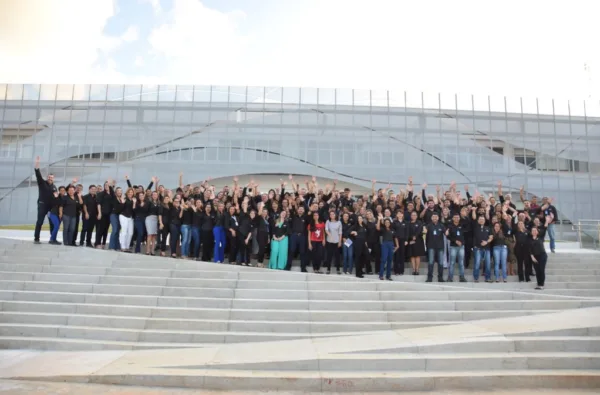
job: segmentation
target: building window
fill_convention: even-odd
[[[536,152],[525,149],[519,148],[514,148],[514,160],[532,169],[536,169]]]

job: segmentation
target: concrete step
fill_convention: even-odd
[[[600,372],[593,370],[527,369],[475,371],[398,371],[392,372],[360,371],[278,372],[262,372],[243,370],[205,370],[184,369],[165,375],[158,375],[154,372],[134,372],[130,374],[98,374],[86,376],[86,382],[100,384],[185,388],[231,391],[288,391],[321,393],[325,392],[338,393],[346,392],[359,393],[418,391],[478,390],[486,391],[492,388],[501,388],[505,390],[554,389],[587,389],[594,390],[600,387]],[[81,377],[76,375],[70,376],[64,375],[58,378],[44,376],[27,378],[30,379],[81,382]]]
[[[82,297],[78,294],[84,294],[83,303],[103,303],[107,301],[114,301],[115,296],[125,304],[136,304],[141,298],[151,298],[141,302],[142,305],[150,305],[154,299],[154,305],[161,306],[224,309],[264,309],[291,310],[394,311],[421,311],[440,310],[453,311],[494,310],[498,311],[509,310],[558,310],[599,306],[600,300],[591,299],[587,300],[561,299],[513,300],[412,300],[408,303],[403,300],[358,300],[293,298],[277,299],[255,299],[197,296],[188,296],[195,293],[193,288],[179,288],[121,285],[59,283],[4,281],[0,284],[5,291],[1,291],[5,300],[58,301],[69,303],[82,303]],[[107,298],[89,296],[97,294],[110,296]],[[13,290],[8,289],[9,285],[15,286]],[[130,294],[135,298],[126,298]],[[200,294],[205,290],[199,290]]]
[[[358,371],[387,372],[405,371],[434,372],[455,371],[459,372],[466,370],[472,371],[541,369],[576,369],[593,370],[600,369],[600,353],[585,352],[559,353],[552,352],[544,353],[521,352],[517,353],[501,353],[488,352],[484,353],[472,353],[418,354],[404,353],[400,354],[388,353],[381,354],[367,353],[332,355],[313,360],[305,360],[266,362],[249,364],[214,364],[211,369],[239,370],[244,368],[261,371],[314,371],[339,372]]]
[[[179,319],[188,319],[192,318],[218,320],[269,321],[277,321],[296,322],[300,321],[319,322],[390,322],[392,326],[409,322],[448,322],[465,321],[506,317],[516,317],[526,315],[540,314],[555,310],[504,310],[500,312],[492,310],[458,311],[439,310],[423,311],[376,311],[354,310],[286,310],[264,309],[217,309],[161,306],[160,307],[110,304],[50,302],[4,301],[0,302],[1,311],[18,312],[75,314],[92,315],[114,315],[130,317],[145,317]]]
[[[552,295],[541,293],[503,291],[506,284],[499,284],[498,289],[482,291],[469,289],[465,282],[455,287],[450,284],[444,288],[424,285],[418,290],[402,290],[402,284],[372,283],[362,290],[348,290],[336,283],[311,283],[310,289],[286,289],[284,284],[280,284],[278,289],[269,289],[263,286],[264,282],[255,281],[247,283],[224,283],[204,280],[123,276],[101,276],[58,274],[35,274],[11,272],[1,273],[0,289],[42,291],[55,290],[59,292],[87,292],[102,293],[113,288],[114,293],[155,296],[211,297],[216,298],[317,300],[453,300],[508,300],[551,299]]]

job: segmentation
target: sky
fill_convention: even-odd
[[[454,94],[516,98],[520,97],[554,99],[564,104],[568,99],[580,104],[584,99],[600,105],[600,55],[597,17],[600,13],[600,0],[518,0],[438,0],[38,0],[0,0],[0,83],[83,83],[184,84],[345,88],[409,91],[414,95],[428,91],[428,99],[435,103],[438,91],[450,99]]]

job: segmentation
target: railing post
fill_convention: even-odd
[[[580,247],[581,250],[583,247],[582,239],[581,234],[581,222],[579,219],[577,226],[577,234],[578,240]]]

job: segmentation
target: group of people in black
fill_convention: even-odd
[[[394,192],[390,187],[377,189],[373,179],[371,196],[353,196],[349,189],[339,190],[335,182],[320,188],[316,178],[306,179],[303,187],[290,176],[281,182],[281,188],[262,193],[259,184],[253,180],[243,186],[235,176],[232,185],[218,192],[208,179],[197,185],[185,185],[181,173],[179,187],[174,190],[166,189],[155,176],[148,186],[133,185],[126,176],[127,188],[118,187],[113,179],[101,185],[90,185],[86,194],[76,179],[66,187],[56,187],[52,174],[44,179],[39,171],[39,157],[34,166],[39,189],[38,212],[34,241],[39,244],[43,220],[48,215],[51,230],[50,243],[56,245],[59,226],[63,225],[63,245],[76,245],[80,220],[79,245],[100,248],[122,251],[243,265],[253,265],[253,256],[258,267],[264,267],[265,256],[269,256],[268,268],[290,270],[294,258],[299,257],[301,271],[306,272],[310,265],[315,273],[331,273],[333,263],[338,274],[354,274],[358,277],[378,272],[380,280],[391,280],[393,275],[404,275],[406,262],[410,261],[413,275],[420,275],[422,257],[426,257],[428,265],[427,282],[433,281],[436,262],[438,282],[455,281],[454,270],[458,265],[457,281],[466,282],[464,270],[473,261],[473,280],[479,282],[481,268],[486,282],[507,282],[507,276],[517,273],[520,281],[530,281],[534,267],[539,289],[543,289],[547,256],[543,242],[547,230],[557,219],[556,209],[549,198],[526,200],[522,192],[523,208],[517,209],[509,194],[502,194],[502,184],[498,183],[498,200],[491,194],[470,193],[466,185],[464,197],[453,182],[445,192],[438,186],[435,194],[427,194],[427,183],[416,193],[411,176],[402,191]]]

